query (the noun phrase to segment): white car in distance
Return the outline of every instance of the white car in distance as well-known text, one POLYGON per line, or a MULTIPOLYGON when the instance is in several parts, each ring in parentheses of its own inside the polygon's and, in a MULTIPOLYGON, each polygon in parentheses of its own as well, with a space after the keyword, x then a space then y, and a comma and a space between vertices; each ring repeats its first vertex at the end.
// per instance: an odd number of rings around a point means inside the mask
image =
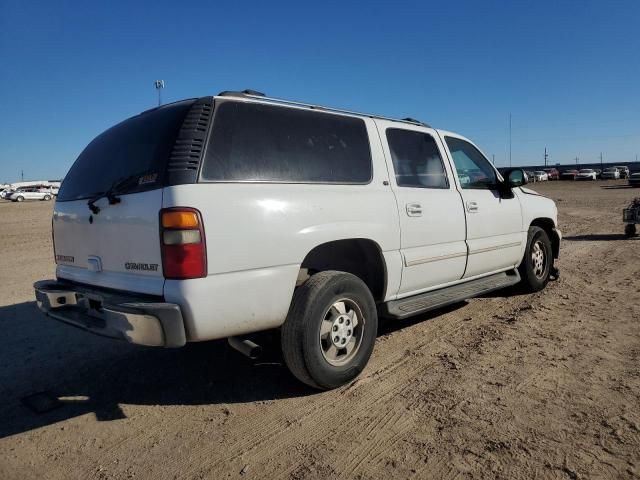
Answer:
POLYGON ((542 171, 534 171, 534 177, 535 181, 548 181, 548 175, 546 172, 542 171))
POLYGON ((581 169, 578 173, 575 178, 575 180, 590 180, 595 181, 597 177, 597 174, 595 170, 591 169, 581 169))
POLYGON ((47 201, 51 200, 53 196, 52 193, 35 188, 29 188, 25 189, 20 189, 14 192, 6 198, 14 202, 22 202, 26 200, 42 200, 47 201))

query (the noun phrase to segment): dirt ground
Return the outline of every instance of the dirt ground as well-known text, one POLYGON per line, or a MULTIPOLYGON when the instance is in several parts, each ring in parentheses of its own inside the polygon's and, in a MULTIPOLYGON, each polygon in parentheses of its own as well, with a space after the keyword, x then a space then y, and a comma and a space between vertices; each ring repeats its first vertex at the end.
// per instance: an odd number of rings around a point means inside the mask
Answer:
POLYGON ((31 283, 54 275, 50 230, 51 203, 0 203, 0 324, 0 479, 223 478, 263 479, 360 478, 517 479, 640 478, 640 237, 625 240, 620 210, 640 191, 622 187, 622 182, 551 182, 531 187, 557 200, 564 237, 560 260, 561 278, 539 294, 524 295, 504 291, 406 322, 384 322, 369 366, 355 383, 331 392, 317 393, 299 384, 288 374, 275 347, 256 363, 244 358, 220 342, 195 345, 179 350, 146 349, 96 337, 46 319, 35 308, 31 283), (61 400, 59 408, 38 415, 23 405, 20 399, 37 392, 48 392, 61 400))

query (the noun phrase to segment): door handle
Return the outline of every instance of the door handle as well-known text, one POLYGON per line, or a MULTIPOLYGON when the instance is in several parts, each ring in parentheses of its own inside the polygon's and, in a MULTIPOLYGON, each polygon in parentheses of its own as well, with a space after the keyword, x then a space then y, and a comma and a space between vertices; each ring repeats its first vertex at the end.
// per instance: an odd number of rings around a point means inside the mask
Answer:
POLYGON ((467 201, 466 203, 467 211, 470 212, 477 212, 479 209, 477 202, 473 201, 467 201))
POLYGON ((412 217, 421 216, 422 214, 422 208, 421 204, 417 203, 410 203, 406 205, 406 211, 408 216, 414 216, 412 217))

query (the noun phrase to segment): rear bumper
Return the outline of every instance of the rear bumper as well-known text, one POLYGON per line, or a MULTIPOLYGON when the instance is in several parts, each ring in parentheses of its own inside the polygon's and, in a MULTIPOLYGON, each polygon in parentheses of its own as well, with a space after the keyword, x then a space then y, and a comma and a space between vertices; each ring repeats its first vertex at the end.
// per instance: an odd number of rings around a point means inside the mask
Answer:
POLYGON ((35 294, 38 307, 48 316, 54 319, 102 336, 124 340, 134 344, 150 346, 177 347, 185 345, 186 336, 182 312, 178 305, 164 302, 158 298, 113 293, 100 289, 52 280, 46 280, 34 283, 35 294))

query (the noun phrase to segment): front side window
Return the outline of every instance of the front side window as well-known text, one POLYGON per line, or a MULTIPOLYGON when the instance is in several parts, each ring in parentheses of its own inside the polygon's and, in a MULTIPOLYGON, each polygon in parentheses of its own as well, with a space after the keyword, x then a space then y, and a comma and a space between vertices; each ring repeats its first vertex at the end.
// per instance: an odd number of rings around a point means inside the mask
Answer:
POLYGON ((201 175, 204 181, 238 182, 247 181, 264 182, 362 184, 369 183, 372 178, 372 165, 368 134, 363 120, 358 118, 306 110, 254 103, 234 102, 225 102, 216 107, 213 127, 201 175))
POLYGON ((489 189, 494 188, 497 184, 497 178, 495 170, 490 163, 478 149, 470 143, 461 139, 447 136, 446 135, 445 140, 450 151, 455 165, 460 183, 463 189, 489 189))
POLYGON ((400 129, 387 129, 386 134, 391 154, 396 177, 397 186, 407 187, 430 188, 448 188, 447 177, 438 147, 433 137, 425 133, 400 129))

